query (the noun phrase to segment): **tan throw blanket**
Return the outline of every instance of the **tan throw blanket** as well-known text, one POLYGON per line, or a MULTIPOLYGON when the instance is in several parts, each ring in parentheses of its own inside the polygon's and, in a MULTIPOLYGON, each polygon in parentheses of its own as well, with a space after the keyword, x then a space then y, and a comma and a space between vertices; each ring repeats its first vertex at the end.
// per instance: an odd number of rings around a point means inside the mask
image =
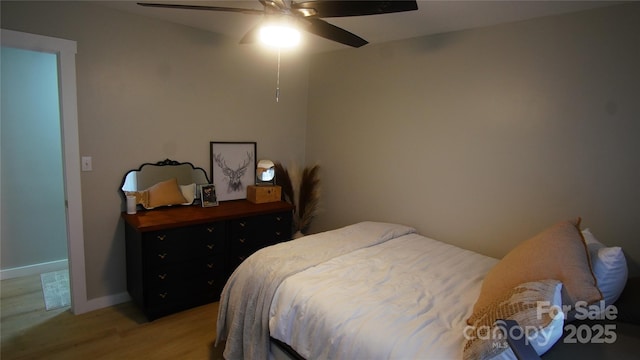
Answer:
POLYGON ((415 233, 415 229, 402 225, 371 222, 363 222, 339 229, 308 236, 262 249, 251 256, 242 263, 231 276, 224 288, 221 296, 217 324, 217 333, 216 346, 226 340, 224 355, 225 359, 267 359, 269 355, 269 311, 273 297, 280 283, 289 276, 338 256, 363 248, 375 245, 411 233, 415 233))

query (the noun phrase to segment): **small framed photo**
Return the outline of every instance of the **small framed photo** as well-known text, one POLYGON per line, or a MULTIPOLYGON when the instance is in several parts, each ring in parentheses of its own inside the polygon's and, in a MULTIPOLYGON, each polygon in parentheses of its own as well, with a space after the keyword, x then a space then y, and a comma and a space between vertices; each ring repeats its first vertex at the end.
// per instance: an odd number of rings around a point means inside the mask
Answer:
POLYGON ((200 194, 202 207, 208 207, 217 206, 218 202, 216 194, 215 185, 211 184, 207 184, 200 187, 200 194))
POLYGON ((246 199, 247 194, 246 190, 248 185, 255 185, 256 173, 256 142, 210 142, 210 165, 212 182, 215 186, 217 191, 218 200, 223 201, 241 199, 246 199))

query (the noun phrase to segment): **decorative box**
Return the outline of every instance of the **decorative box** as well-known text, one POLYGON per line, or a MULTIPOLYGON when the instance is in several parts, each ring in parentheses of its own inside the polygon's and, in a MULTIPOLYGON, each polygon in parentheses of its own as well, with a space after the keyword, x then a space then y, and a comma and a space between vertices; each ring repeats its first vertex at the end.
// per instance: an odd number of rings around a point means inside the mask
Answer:
POLYGON ((281 186, 275 185, 251 185, 247 187, 247 200, 255 204, 281 201, 281 186))

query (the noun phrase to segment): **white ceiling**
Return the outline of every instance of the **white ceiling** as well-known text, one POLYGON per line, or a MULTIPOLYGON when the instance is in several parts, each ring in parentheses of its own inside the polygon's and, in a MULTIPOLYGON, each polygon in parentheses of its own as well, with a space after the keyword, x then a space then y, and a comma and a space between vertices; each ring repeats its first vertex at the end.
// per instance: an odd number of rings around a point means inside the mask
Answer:
MULTIPOLYGON (((342 18, 324 18, 328 22, 345 29, 365 39, 371 43, 378 43, 433 34, 480 27, 564 13, 573 12, 620 3, 612 1, 487 1, 480 0, 472 1, 444 1, 418 0, 418 11, 379 15, 342 18)), ((149 8, 136 5, 135 1, 106 1, 99 4, 124 11, 185 25, 225 35, 239 41, 245 33, 260 21, 260 16, 222 12, 149 8)), ((158 2, 262 9, 262 5, 257 0, 189 1, 178 0, 172 1, 149 0, 146 2, 158 2)), ((347 46, 323 39, 311 34, 305 34, 303 38, 305 51, 318 52, 348 48, 347 46)))

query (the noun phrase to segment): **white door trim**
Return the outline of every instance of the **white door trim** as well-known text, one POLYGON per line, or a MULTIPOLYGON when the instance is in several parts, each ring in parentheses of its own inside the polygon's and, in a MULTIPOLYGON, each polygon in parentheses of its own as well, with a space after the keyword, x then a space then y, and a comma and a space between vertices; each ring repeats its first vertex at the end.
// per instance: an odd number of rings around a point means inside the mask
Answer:
POLYGON ((77 52, 76 42, 68 40, 2 29, 0 29, 2 46, 11 47, 56 54, 58 58, 60 103, 62 136, 65 191, 65 197, 67 204, 67 228, 68 256, 71 291, 71 311, 75 314, 80 314, 92 310, 88 305, 86 288, 86 284, 81 187, 77 103, 76 76, 75 56, 77 52))

